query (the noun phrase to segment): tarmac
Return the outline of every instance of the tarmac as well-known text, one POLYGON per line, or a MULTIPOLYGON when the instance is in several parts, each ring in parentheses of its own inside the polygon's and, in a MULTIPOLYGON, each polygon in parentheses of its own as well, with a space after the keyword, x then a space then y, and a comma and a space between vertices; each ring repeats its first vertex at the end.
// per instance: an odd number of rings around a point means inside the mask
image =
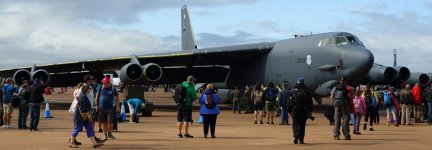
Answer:
MULTIPOLYGON (((133 124, 126 121, 118 124, 118 132, 112 132, 118 139, 106 141, 104 146, 96 149, 204 149, 296 149, 302 150, 303 149, 323 150, 328 149, 334 150, 345 149, 377 149, 381 150, 408 149, 412 150, 423 149, 431 149, 432 145, 431 137, 432 133, 432 126, 421 123, 416 123, 412 126, 400 126, 398 127, 385 125, 385 121, 381 121, 381 124, 374 126, 375 131, 368 131, 361 129, 361 135, 352 135, 352 140, 347 141, 341 136, 341 140, 333 140, 332 134, 333 126, 329 125, 327 120, 323 115, 322 111, 318 110, 314 113, 315 121, 308 120, 306 128, 305 144, 301 145, 293 145, 292 130, 291 125, 257 125, 253 124, 253 114, 234 114, 229 110, 222 110, 217 120, 216 135, 215 139, 208 138, 208 139, 203 138, 203 133, 202 124, 197 123, 199 116, 199 111, 194 109, 193 116, 195 122, 190 129, 190 133, 195 138, 187 139, 183 139, 177 138, 176 113, 173 109, 164 109, 160 108, 155 110, 152 117, 141 117, 139 123, 133 124)), ((45 96, 53 103, 51 113, 54 118, 44 118, 44 108, 41 108, 41 118, 38 132, 30 132, 26 130, 17 129, 18 108, 13 113, 12 124, 15 128, 8 129, 0 128, 0 150, 5 149, 68 149, 68 141, 73 127, 72 114, 68 113, 66 109, 57 109, 55 103, 61 106, 71 102, 71 94, 67 93, 63 95, 57 95, 45 96)), ((169 93, 157 92, 146 96, 153 101, 156 106, 160 104, 170 105, 171 101, 169 93)), ((87 137, 85 132, 80 132, 77 139, 84 144, 79 147, 82 149, 91 149, 91 142, 87 137)), ((275 117, 275 124, 279 124, 279 117, 275 117)), ((101 137, 102 133, 96 133, 97 137, 101 137)), ((381 120, 385 120, 385 116, 381 115, 381 120)), ((266 118, 262 121, 266 122, 266 118)), ((292 119, 288 122, 292 123, 292 119)))

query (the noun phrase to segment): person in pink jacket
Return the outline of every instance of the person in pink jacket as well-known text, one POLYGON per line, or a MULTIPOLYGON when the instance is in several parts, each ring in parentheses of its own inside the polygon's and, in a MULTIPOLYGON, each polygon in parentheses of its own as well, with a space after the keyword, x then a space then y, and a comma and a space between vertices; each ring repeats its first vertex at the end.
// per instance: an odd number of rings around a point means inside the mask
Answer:
POLYGON ((366 106, 364 98, 361 96, 361 92, 358 88, 355 93, 355 98, 353 99, 354 107, 354 119, 353 134, 360 135, 361 133, 359 131, 359 127, 362 115, 365 114, 366 110, 366 106))
POLYGON ((415 123, 419 123, 421 121, 420 118, 422 111, 423 113, 422 104, 422 96, 421 89, 419 83, 416 83, 411 92, 413 96, 414 110, 415 114, 414 112, 415 123))

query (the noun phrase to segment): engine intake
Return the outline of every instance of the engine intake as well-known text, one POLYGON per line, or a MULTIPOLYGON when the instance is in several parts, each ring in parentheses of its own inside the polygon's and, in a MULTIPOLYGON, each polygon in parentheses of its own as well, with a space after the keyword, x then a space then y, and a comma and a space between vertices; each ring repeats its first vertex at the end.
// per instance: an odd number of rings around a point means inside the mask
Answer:
POLYGON ((397 77, 398 71, 391 67, 375 65, 376 66, 372 67, 370 71, 364 81, 364 82, 374 84, 387 84, 397 79, 397 77))
POLYGON ((401 81, 405 81, 409 79, 410 78, 410 74, 411 74, 409 69, 406 67, 400 66, 394 66, 396 67, 392 67, 399 72, 398 73, 397 78, 401 81))
POLYGON ((13 77, 13 79, 15 83, 16 84, 21 85, 24 80, 30 81, 31 77, 31 73, 27 70, 21 69, 17 71, 16 71, 13 77))
POLYGON ((413 87, 415 83, 419 83, 422 86, 426 86, 428 85, 430 81, 430 77, 426 74, 420 73, 414 73, 410 75, 412 76, 407 80, 407 83, 412 85, 413 87))
POLYGON ((134 63, 129 63, 122 67, 121 71, 120 72, 120 78, 121 82, 129 84, 145 84, 151 82, 155 82, 162 78, 162 68, 158 65, 154 63, 149 63, 143 66, 138 65, 140 64, 134 63))

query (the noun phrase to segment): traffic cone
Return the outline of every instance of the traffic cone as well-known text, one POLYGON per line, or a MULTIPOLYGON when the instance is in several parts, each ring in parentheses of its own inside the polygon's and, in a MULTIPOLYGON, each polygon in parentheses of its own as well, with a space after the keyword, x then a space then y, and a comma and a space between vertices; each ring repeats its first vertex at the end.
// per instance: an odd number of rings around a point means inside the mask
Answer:
POLYGON ((124 101, 122 101, 121 110, 121 114, 120 114, 122 118, 122 121, 126 121, 126 117, 125 110, 124 101))
POLYGON ((199 123, 202 124, 203 122, 203 118, 200 114, 199 123))
POLYGON ((45 100, 46 104, 44 116, 44 118, 53 118, 51 115, 50 111, 49 104, 48 100, 45 100))

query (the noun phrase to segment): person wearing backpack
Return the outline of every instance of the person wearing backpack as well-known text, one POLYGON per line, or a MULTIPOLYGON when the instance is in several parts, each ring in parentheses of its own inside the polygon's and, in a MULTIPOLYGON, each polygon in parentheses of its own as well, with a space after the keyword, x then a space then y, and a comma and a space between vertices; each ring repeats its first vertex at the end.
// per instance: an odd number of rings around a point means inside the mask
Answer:
POLYGON ((413 102, 412 101, 413 97, 411 91, 411 86, 408 84, 406 84, 404 89, 400 90, 399 95, 399 101, 402 106, 400 107, 402 108, 401 123, 403 125, 412 125, 410 122, 410 118, 412 111, 412 106, 413 102))
POLYGON ((276 99, 278 91, 277 90, 272 82, 271 82, 266 86, 268 87, 265 91, 264 93, 266 94, 265 99, 265 110, 267 110, 267 125, 270 125, 270 122, 273 126, 274 124, 274 115, 276 99))
POLYGON ((18 91, 18 87, 15 85, 13 85, 13 81, 11 78, 7 78, 9 79, 6 79, 6 85, 5 83, 2 87, 3 105, 3 112, 4 110, 3 119, 4 123, 3 128, 12 128, 11 124, 10 126, 11 120, 11 114, 13 113, 13 109, 12 102, 14 98, 13 93, 17 93, 18 91))
MULTIPOLYGON (((353 99, 354 107, 354 112, 353 131, 354 129, 353 134, 360 135, 361 133, 360 131, 359 133, 359 128, 361 117, 366 112, 367 114, 367 107, 365 101, 365 100, 361 95, 361 91, 357 89, 355 93, 355 98, 353 99)), ((372 122, 372 116, 370 121, 372 122)), ((369 85, 368 87, 370 87, 369 85)), ((368 89, 367 87, 366 89, 368 89)))
POLYGON ((393 115, 394 125, 395 126, 397 127, 398 126, 397 121, 397 116, 396 114, 398 110, 397 111, 396 105, 399 105, 395 99, 394 96, 392 88, 385 86, 384 88, 383 95, 384 99, 383 102, 383 106, 386 107, 387 117, 387 126, 390 126, 391 122, 391 114, 393 115))
POLYGON ((351 140, 351 135, 349 134, 350 130, 349 128, 350 114, 349 116, 350 110, 350 105, 348 93, 346 83, 346 79, 342 77, 341 77, 338 84, 332 89, 330 98, 332 99, 334 107, 335 107, 335 116, 334 114, 335 121, 335 125, 333 130, 333 134, 334 140, 340 140, 340 137, 341 119, 343 119, 342 130, 345 140, 351 140))
POLYGON ((31 93, 29 91, 29 87, 28 83, 25 83, 21 85, 21 89, 19 92, 19 96, 18 94, 20 101, 19 107, 18 124, 18 128, 21 129, 28 129, 28 125, 27 127, 26 122, 29 112, 29 107, 28 105, 30 98, 31 93))
POLYGON ((289 125, 288 112, 287 108, 288 106, 288 102, 290 98, 291 94, 291 92, 287 83, 283 83, 283 88, 279 95, 279 99, 278 104, 280 106, 281 112, 281 121, 280 125, 289 125))
POLYGON ((263 119, 263 109, 264 97, 264 92, 261 87, 261 83, 257 82, 255 86, 255 89, 252 95, 252 100, 254 103, 254 124, 257 124, 257 120, 258 114, 259 112, 260 120, 260 124, 263 124, 262 117, 263 119))
POLYGON ((200 109, 200 115, 203 116, 203 124, 204 138, 207 138, 208 132, 210 127, 211 138, 216 138, 215 134, 216 124, 216 120, 219 113, 220 115, 219 104, 219 100, 220 102, 218 95, 214 92, 212 84, 207 84, 207 89, 203 92, 199 102, 201 106, 200 109))
POLYGON ((106 77, 100 82, 104 84, 97 90, 97 92, 95 100, 95 107, 98 112, 98 121, 102 124, 103 130, 104 135, 101 140, 107 140, 109 139, 114 140, 117 138, 116 137, 112 135, 113 125, 114 119, 116 119, 114 116, 114 111, 115 111, 119 112, 120 108, 119 99, 119 95, 116 89, 112 85, 109 77, 106 77), (115 106, 113 105, 115 102, 115 106))
POLYGON ((369 120, 369 130, 371 131, 375 130, 373 129, 373 125, 375 118, 375 109, 373 103, 374 98, 375 96, 373 91, 373 87, 369 84, 367 84, 366 88, 362 96, 364 99, 364 100, 366 107, 364 122, 363 126, 363 130, 366 130, 367 124, 369 120))
POLYGON ((308 116, 311 116, 313 105, 311 94, 308 92, 308 88, 307 87, 304 83, 304 78, 299 78, 296 83, 293 87, 291 94, 292 96, 288 102, 288 111, 289 113, 292 117, 293 123, 292 128, 293 130, 294 144, 305 144, 304 140, 305 134, 305 129, 306 123, 308 116))
POLYGON ((174 93, 179 93, 179 95, 176 95, 174 99, 176 99, 177 103, 177 122, 178 132, 179 130, 178 138, 193 138, 193 136, 189 134, 189 125, 192 121, 192 103, 197 99, 197 95, 195 91, 194 85, 196 80, 193 76, 188 76, 186 81, 183 82, 180 87, 175 89, 178 90, 174 93), (184 135, 182 134, 182 130, 184 124, 185 130, 184 135), (180 93, 179 89, 182 89, 180 93), (178 97, 182 97, 179 100, 178 97))

